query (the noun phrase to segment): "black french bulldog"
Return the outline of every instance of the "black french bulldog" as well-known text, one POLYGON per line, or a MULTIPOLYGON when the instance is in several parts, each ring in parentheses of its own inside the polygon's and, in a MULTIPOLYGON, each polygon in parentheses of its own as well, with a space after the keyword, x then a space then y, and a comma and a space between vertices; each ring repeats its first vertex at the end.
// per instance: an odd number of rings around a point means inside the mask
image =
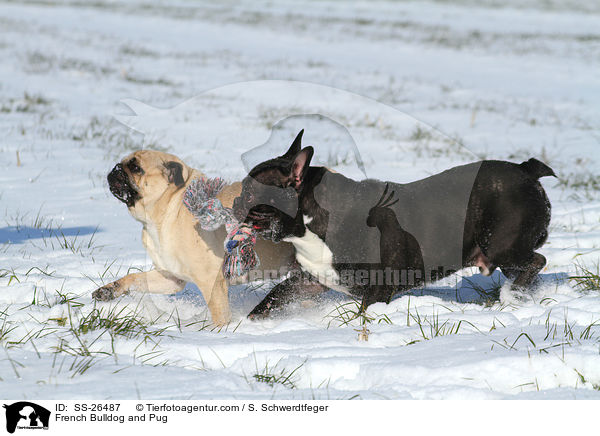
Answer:
MULTIPOLYGON (((314 152, 312 147, 301 148, 302 130, 285 154, 257 165, 244 180, 241 195, 235 200, 233 209, 237 219, 252 224, 260 236, 275 241, 285 240, 294 244, 297 260, 311 281, 321 283, 321 289, 332 288, 362 299, 362 309, 375 302, 388 302, 394 293, 442 278, 467 266, 478 266, 484 275, 490 275, 498 266, 512 282, 512 288, 522 290, 528 288, 546 263, 545 257, 535 251, 547 240, 550 217, 550 203, 538 179, 544 176, 556 176, 551 168, 534 158, 520 164, 489 160, 459 166, 422 180, 406 184, 370 180, 356 181, 322 167, 309 166, 314 152)), ((262 317, 279 308, 305 289, 316 289, 299 275, 293 275, 277 285, 250 314, 251 318, 262 317)))

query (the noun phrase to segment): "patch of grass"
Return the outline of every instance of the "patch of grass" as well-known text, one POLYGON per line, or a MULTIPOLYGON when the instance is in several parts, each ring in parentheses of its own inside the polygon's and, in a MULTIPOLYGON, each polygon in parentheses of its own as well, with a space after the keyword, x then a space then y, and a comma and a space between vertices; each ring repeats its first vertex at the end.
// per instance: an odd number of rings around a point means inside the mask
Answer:
MULTIPOLYGON (((562 325, 550 322, 551 311, 549 312, 545 322, 546 334, 543 340, 554 340, 558 339, 562 341, 576 341, 593 340, 595 336, 600 330, 600 324, 597 320, 592 322, 583 328, 578 329, 577 323, 569 323, 566 310, 565 308, 564 317, 564 321, 562 325)), ((596 342, 600 342, 600 338, 596 337, 596 342)))
POLYGON ((561 173, 557 186, 562 187, 566 187, 572 189, 579 190, 600 191, 600 175, 584 172, 586 173, 572 173, 565 175, 561 173))
POLYGON ((2 319, 2 323, 0 326, 0 344, 6 344, 8 341, 10 333, 14 331, 18 326, 14 323, 12 321, 8 321, 5 316, 2 319))
POLYGON ((51 70, 55 64, 56 60, 53 56, 50 56, 39 51, 32 51, 27 53, 24 59, 26 66, 26 71, 37 73, 45 73, 51 70))
MULTIPOLYGON (((58 351, 54 353, 51 372, 47 382, 44 380, 40 380, 37 382, 41 384, 52 383, 53 378, 60 374, 64 373, 65 371, 70 372, 70 378, 85 374, 88 370, 96 364, 98 355, 82 355, 67 353, 62 353, 58 351), (59 361, 59 356, 63 356, 59 361)), ((60 350, 60 346, 56 348, 60 350)))
POLYGON ((143 269, 139 267, 130 265, 123 275, 122 271, 124 268, 124 264, 116 264, 118 258, 111 260, 106 260, 102 266, 103 269, 97 273, 97 279, 87 274, 83 273, 81 275, 89 280, 98 288, 133 272, 143 272, 143 269))
POLYGON ((599 391, 600 391, 600 383, 593 383, 586 379, 586 378, 581 372, 574 368, 572 369, 575 371, 579 378, 582 384, 587 384, 591 385, 592 389, 599 391))
POLYGON ((333 151, 329 150, 325 165, 326 167, 331 168, 342 165, 347 166, 352 164, 355 160, 353 153, 351 151, 341 152, 338 150, 333 151))
POLYGON ((99 76, 114 73, 115 69, 106 65, 100 66, 91 61, 79 58, 67 57, 60 57, 43 53, 39 51, 33 51, 27 53, 24 59, 25 71, 40 74, 44 74, 49 72, 54 69, 66 71, 74 71, 94 74, 99 76))
MULTIPOLYGON (((133 310, 126 306, 120 309, 116 307, 102 308, 94 307, 90 312, 84 315, 77 309, 81 307, 76 304, 74 308, 72 302, 68 300, 68 317, 55 318, 47 320, 58 323, 56 328, 47 327, 41 331, 51 330, 58 338, 58 343, 54 348, 55 355, 64 354, 75 357, 69 369, 73 376, 82 374, 95 364, 95 358, 101 356, 113 356, 116 363, 118 361, 115 343, 117 337, 141 340, 134 350, 144 346, 150 343, 151 350, 138 355, 134 354, 134 361, 139 361, 143 364, 147 364, 165 352, 156 349, 168 326, 161 329, 151 328, 158 320, 144 321, 137 307, 133 310), (103 347, 94 346, 107 333, 110 339, 110 347, 107 349, 103 347)), ((34 337, 30 337, 20 342, 32 341, 34 337)), ((165 361, 154 365, 166 365, 169 361, 165 361)))
POLYGON ((84 306, 84 304, 76 300, 81 297, 77 295, 72 293, 62 292, 62 288, 56 291, 57 297, 54 305, 62 305, 67 304, 71 307, 75 308, 79 308, 84 306))
MULTIPOLYGON (((42 289, 37 286, 37 284, 34 284, 33 297, 31 303, 23 308, 21 309, 25 309, 31 306, 39 306, 49 308, 51 308, 57 305, 69 304, 73 307, 82 307, 84 304, 76 300, 81 296, 68 292, 64 292, 64 287, 65 281, 64 279, 60 289, 55 290, 55 295, 52 300, 48 298, 48 294, 42 289)), ((37 267, 33 267, 24 275, 28 276, 31 271, 37 270, 43 273, 43 274, 51 277, 54 272, 48 273, 37 267)))
POLYGON ((25 92, 22 98, 12 98, 8 100, 0 106, 0 113, 33 113, 38 112, 41 107, 45 107, 49 105, 51 101, 39 94, 30 94, 25 92))
POLYGON ((382 323, 389 324, 393 324, 389 317, 385 314, 382 315, 370 313, 366 311, 361 311, 361 301, 356 299, 338 305, 325 317, 330 319, 327 328, 331 327, 331 324, 335 322, 339 326, 347 326, 352 324, 356 319, 361 326, 374 323, 380 324, 382 323))
POLYGON ((471 159, 478 156, 469 150, 463 145, 463 141, 458 136, 454 137, 447 135, 432 127, 424 127, 421 125, 416 125, 408 139, 415 144, 414 151, 418 158, 428 157, 429 158, 438 158, 442 157, 449 158, 471 159))
POLYGON ((595 344, 600 343, 600 320, 592 322, 586 326, 580 326, 575 322, 569 322, 566 308, 565 310, 562 322, 551 322, 551 311, 549 311, 544 324, 546 330, 545 337, 534 340, 533 334, 523 331, 514 339, 504 338, 501 342, 493 340, 492 348, 497 345, 507 350, 514 351, 518 351, 517 344, 522 343, 528 344, 526 352, 530 352, 529 345, 540 354, 550 354, 551 351, 556 350, 561 352, 559 358, 564 361, 565 355, 564 351, 565 347, 571 347, 574 345, 581 345, 583 341, 590 341, 595 344))
POLYGON ((393 324, 390 318, 385 314, 381 315, 368 313, 366 310, 362 310, 362 303, 358 300, 355 299, 349 302, 340 304, 333 309, 326 317, 331 318, 328 324, 328 328, 330 327, 332 322, 336 322, 338 326, 343 326, 350 325, 354 320, 358 320, 360 328, 354 330, 358 332, 358 341, 368 341, 371 332, 366 326, 375 322, 378 324, 384 323, 389 324, 393 324))
POLYGON ((272 387, 277 384, 279 384, 290 389, 295 389, 296 387, 297 380, 294 376, 299 369, 305 365, 306 360, 296 367, 290 370, 283 368, 278 368, 281 362, 282 361, 277 362, 274 366, 270 366, 266 361, 264 367, 259 369, 255 359, 256 367, 256 372, 252 377, 258 382, 264 383, 272 387))
POLYGON ((432 132, 428 129, 423 128, 421 125, 417 125, 417 126, 410 135, 409 140, 414 141, 420 141, 429 140, 433 138, 432 132))
POLYGON ((586 172, 570 173, 567 174, 563 173, 558 173, 558 182, 555 186, 563 189, 575 191, 569 197, 569 199, 576 200, 596 200, 600 194, 600 175, 585 171, 586 172))
POLYGON ((140 149, 151 149, 166 152, 171 151, 170 147, 153 142, 145 144, 142 139, 143 135, 138 134, 112 119, 101 119, 97 117, 92 117, 87 125, 76 129, 72 132, 70 136, 72 140, 80 142, 82 147, 88 147, 93 141, 93 146, 103 150, 105 159, 111 162, 119 161, 126 155, 140 149))
POLYGON ((48 322, 45 322, 37 320, 32 316, 30 315, 31 319, 37 322, 41 327, 37 329, 28 330, 24 336, 17 340, 6 341, 7 347, 13 348, 19 346, 29 343, 35 348, 34 340, 47 337, 56 333, 61 330, 59 328, 49 325, 48 322))
POLYGON ((46 292, 37 292, 41 289, 36 285, 34 285, 34 289, 33 296, 31 303, 32 306, 43 306, 49 308, 53 307, 52 306, 47 296, 46 292))
POLYGON ((411 313, 409 309, 407 316, 407 325, 410 326, 411 324, 418 326, 418 330, 421 338, 410 341, 405 345, 409 345, 420 342, 423 340, 430 340, 442 336, 457 335, 464 323, 470 326, 475 330, 479 331, 475 325, 468 321, 462 320, 455 322, 448 320, 441 321, 439 318, 439 314, 434 312, 430 316, 426 315, 421 315, 416 308, 411 313))
POLYGON ((129 73, 124 73, 123 76, 124 79, 129 82, 142 85, 156 85, 172 87, 176 85, 172 82, 162 77, 158 78, 149 78, 136 75, 129 73))
MULTIPOLYGON (((93 259, 93 255, 105 247, 97 244, 96 238, 99 228, 97 225, 89 237, 81 237, 79 229, 74 236, 67 236, 63 230, 60 224, 56 225, 53 219, 50 219, 42 215, 40 208, 34 218, 29 218, 29 213, 22 213, 18 211, 5 219, 6 224, 10 227, 11 232, 15 232, 22 235, 23 242, 41 251, 66 249, 77 255, 84 257, 89 256, 93 259)), ((35 266, 26 273, 27 276, 32 270, 36 270, 41 273, 48 276, 52 276, 56 272, 49 273, 40 268, 35 266)), ((6 251, 10 245, 11 241, 7 241, 6 251)))
POLYGON ((119 309, 115 306, 107 308, 102 308, 94 307, 87 315, 83 316, 75 323, 71 322, 71 329, 77 333, 85 334, 95 331, 108 331, 113 336, 122 336, 129 339, 142 337, 143 338, 150 338, 163 336, 168 327, 160 329, 152 329, 151 327, 158 320, 150 321, 146 321, 141 317, 138 306, 132 311, 126 306, 119 309))
POLYGON ((8 269, 2 268, 4 269, 0 269, 0 278, 4 278, 8 277, 8 281, 6 285, 7 286, 9 286, 13 281, 16 282, 20 283, 21 280, 19 278, 17 274, 13 268, 9 269, 8 269))
MULTIPOLYGON (((99 228, 97 225, 89 239, 79 239, 79 230, 73 237, 67 237, 61 229, 53 235, 58 243, 58 247, 62 249, 69 249, 73 254, 77 254, 83 257, 92 255, 97 251, 101 250, 104 246, 96 246, 94 239, 99 228)), ((53 243, 51 248, 54 248, 53 243)))
POLYGON ((72 361, 69 370, 71 373, 71 379, 78 375, 82 375, 93 366, 95 365, 96 361, 95 356, 86 356, 82 357, 78 356, 75 356, 72 361))
POLYGON ((8 227, 12 227, 18 232, 22 232, 25 228, 30 227, 37 230, 48 231, 46 232, 51 233, 53 229, 53 220, 49 219, 42 215, 42 209, 41 206, 36 215, 33 219, 29 219, 29 212, 22 213, 18 210, 11 215, 5 216, 4 220, 8 227))
POLYGON ((146 57, 157 58, 161 55, 157 52, 148 49, 143 47, 127 45, 120 46, 119 53, 129 57, 133 56, 136 57, 146 57))
POLYGON ((568 278, 574 283, 575 288, 581 291, 596 291, 600 290, 600 263, 596 262, 593 266, 589 267, 582 263, 575 263, 576 270, 576 274, 568 278))
MULTIPOLYGON (((8 352, 8 349, 4 348, 4 351, 6 355, 6 360, 8 360, 14 372, 17 379, 21 379, 21 376, 17 368, 25 368, 25 366, 11 357, 8 352)), ((2 380, 1 376, 0 380, 2 380)))

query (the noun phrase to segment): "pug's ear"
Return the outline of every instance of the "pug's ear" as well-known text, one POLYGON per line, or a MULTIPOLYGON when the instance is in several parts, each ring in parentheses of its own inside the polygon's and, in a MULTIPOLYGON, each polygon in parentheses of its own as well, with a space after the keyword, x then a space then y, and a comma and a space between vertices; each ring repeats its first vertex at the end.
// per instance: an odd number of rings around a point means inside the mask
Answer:
POLYGON ((311 160, 313 156, 314 151, 313 147, 309 146, 301 150, 294 158, 291 167, 291 173, 292 183, 295 189, 299 190, 301 186, 307 171, 310 165, 311 160))
POLYGON ((166 169, 169 183, 175 184, 178 187, 184 186, 185 182, 183 175, 183 168, 182 164, 174 161, 169 161, 164 164, 166 169))
POLYGON ((291 159, 301 151, 301 147, 303 132, 304 134, 304 129, 302 129, 297 135, 293 142, 288 150, 282 157, 285 158, 291 159))

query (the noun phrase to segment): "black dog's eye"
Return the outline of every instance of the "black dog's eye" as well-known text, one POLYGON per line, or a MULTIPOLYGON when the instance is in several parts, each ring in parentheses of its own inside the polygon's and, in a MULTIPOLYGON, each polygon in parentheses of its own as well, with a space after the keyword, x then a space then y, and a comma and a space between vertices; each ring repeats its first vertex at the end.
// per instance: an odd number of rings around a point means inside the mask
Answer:
POLYGON ((248 203, 252 203, 254 200, 254 195, 252 193, 248 192, 246 192, 245 197, 245 201, 248 203))

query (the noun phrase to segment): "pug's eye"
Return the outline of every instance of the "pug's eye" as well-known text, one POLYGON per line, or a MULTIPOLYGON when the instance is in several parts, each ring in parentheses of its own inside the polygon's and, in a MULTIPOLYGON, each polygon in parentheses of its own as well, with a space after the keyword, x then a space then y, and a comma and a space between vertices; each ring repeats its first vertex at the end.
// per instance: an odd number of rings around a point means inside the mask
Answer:
POLYGON ((246 192, 245 197, 246 202, 248 203, 252 203, 254 200, 254 195, 252 193, 248 192, 246 192))
POLYGON ((142 169, 138 166, 134 158, 132 160, 128 162, 127 166, 131 173, 142 173, 142 169))

